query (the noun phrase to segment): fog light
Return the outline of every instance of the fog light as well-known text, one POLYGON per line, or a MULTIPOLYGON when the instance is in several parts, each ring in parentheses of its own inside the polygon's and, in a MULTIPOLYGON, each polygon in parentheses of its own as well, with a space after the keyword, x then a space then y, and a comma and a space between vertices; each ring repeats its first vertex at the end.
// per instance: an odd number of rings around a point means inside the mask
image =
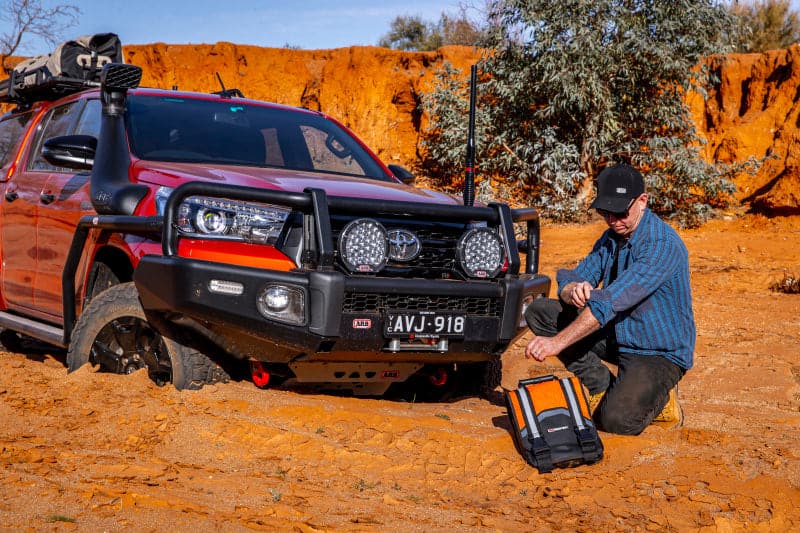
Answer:
POLYGON ((306 323, 305 312, 305 291, 300 287, 278 284, 269 284, 260 291, 257 300, 257 307, 259 311, 265 318, 295 325, 302 325, 306 323))
POLYGON ((243 294, 244 290, 244 285, 241 283, 231 281, 211 279, 209 283, 208 288, 210 292, 214 293, 237 296, 243 294))

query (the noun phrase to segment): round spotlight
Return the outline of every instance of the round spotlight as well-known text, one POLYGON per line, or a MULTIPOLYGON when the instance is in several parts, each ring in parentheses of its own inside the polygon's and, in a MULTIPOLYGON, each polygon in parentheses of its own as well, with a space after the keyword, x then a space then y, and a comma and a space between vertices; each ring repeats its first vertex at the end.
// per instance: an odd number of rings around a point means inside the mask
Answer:
POLYGON ((474 278, 493 278, 501 269, 505 260, 505 255, 503 243, 497 232, 487 227, 473 228, 463 235, 459 241, 457 249, 460 263, 467 275, 474 278))
POLYGON ((349 271, 363 273, 374 273, 379 271, 386 265, 388 249, 387 230, 378 222, 371 219, 357 219, 348 223, 342 231, 339 238, 339 252, 342 262, 349 271))

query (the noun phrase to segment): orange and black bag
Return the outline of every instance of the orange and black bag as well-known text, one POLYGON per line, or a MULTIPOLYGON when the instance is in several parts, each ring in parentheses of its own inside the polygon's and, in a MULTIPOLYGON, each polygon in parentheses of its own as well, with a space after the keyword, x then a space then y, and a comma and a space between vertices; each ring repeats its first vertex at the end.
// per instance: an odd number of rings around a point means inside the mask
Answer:
POLYGON ((563 468, 598 462, 603 457, 603 445, 592 421, 586 397, 577 377, 563 378, 548 375, 519 381, 519 389, 509 391, 506 395, 509 416, 512 422, 514 439, 520 452, 530 464, 538 469, 540 473, 550 472, 554 468, 563 468))

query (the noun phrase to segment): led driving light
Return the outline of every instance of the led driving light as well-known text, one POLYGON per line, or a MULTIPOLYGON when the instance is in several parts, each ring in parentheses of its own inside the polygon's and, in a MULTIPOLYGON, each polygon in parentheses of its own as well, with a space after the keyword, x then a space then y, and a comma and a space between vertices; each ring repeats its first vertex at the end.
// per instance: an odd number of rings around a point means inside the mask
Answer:
POLYGON ((380 271, 386 264, 388 249, 387 230, 378 222, 371 219, 359 219, 349 222, 342 231, 339 238, 339 251, 341 259, 346 268, 351 272, 372 273, 380 271))
POLYGON ((259 311, 265 318, 282 322, 294 325, 301 325, 305 324, 305 292, 302 288, 290 285, 274 284, 269 284, 259 292, 256 303, 259 311))
POLYGON ((209 282, 208 288, 210 292, 220 294, 239 296, 244 293, 244 286, 242 283, 224 280, 211 279, 209 282))
POLYGON ((474 278, 493 278, 501 269, 505 260, 505 255, 503 243, 499 235, 492 229, 485 227, 471 229, 461 237, 457 246, 459 261, 466 274, 474 278))
POLYGON ((186 236, 205 238, 211 237, 260 244, 273 244, 280 233, 290 210, 282 207, 266 204, 257 204, 223 199, 192 196, 182 202, 178 210, 177 225, 182 234, 186 236))

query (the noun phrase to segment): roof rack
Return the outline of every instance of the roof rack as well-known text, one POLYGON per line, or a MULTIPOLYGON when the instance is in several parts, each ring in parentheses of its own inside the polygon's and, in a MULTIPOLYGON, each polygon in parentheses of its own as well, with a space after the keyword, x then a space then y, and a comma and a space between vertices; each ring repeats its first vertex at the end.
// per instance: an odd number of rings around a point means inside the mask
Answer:
POLYGON ((0 103, 15 103, 21 105, 30 104, 37 101, 50 101, 91 88, 100 87, 99 81, 77 79, 58 76, 46 77, 39 72, 36 73, 37 79, 34 83, 26 82, 25 78, 32 74, 19 74, 12 70, 8 79, 0 81, 0 103))
POLYGON ((39 55, 22 61, 13 68, 8 79, 0 82, 0 103, 16 103, 21 106, 28 106, 37 101, 50 101, 94 87, 99 87, 99 78, 100 70, 106 63, 123 63, 122 46, 117 35, 113 33, 100 33, 87 35, 59 44, 52 53, 39 55))

